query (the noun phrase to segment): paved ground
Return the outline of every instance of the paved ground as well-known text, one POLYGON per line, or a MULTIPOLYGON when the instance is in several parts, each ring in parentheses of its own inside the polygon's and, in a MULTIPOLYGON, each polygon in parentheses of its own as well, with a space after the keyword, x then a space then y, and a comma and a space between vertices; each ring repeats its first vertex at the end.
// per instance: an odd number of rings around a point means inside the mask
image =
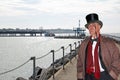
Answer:
POLYGON ((77 60, 78 59, 74 58, 70 61, 72 62, 69 62, 67 65, 66 63, 65 70, 62 69, 58 71, 55 75, 55 79, 52 78, 54 77, 52 77, 48 80, 77 80, 76 75, 77 70, 76 67, 77 60))
MULTIPOLYGON (((71 62, 70 64, 70 61, 67 65, 66 63, 65 70, 62 69, 58 71, 55 75, 55 79, 52 78, 54 77, 52 77, 48 80, 77 80, 76 75, 77 70, 76 67, 77 59, 75 58, 73 58, 71 62)), ((120 45, 117 45, 119 49, 120 51, 120 45)), ((117 80, 120 80, 120 76, 119 74, 119 79, 117 80)))

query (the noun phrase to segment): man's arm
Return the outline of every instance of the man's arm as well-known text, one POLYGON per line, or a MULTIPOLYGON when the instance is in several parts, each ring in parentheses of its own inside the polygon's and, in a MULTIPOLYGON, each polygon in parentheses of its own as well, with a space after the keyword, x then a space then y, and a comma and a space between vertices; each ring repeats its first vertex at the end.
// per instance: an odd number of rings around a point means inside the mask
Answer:
POLYGON ((111 48, 110 51, 112 55, 110 56, 112 57, 111 60, 112 58, 111 69, 109 73, 115 80, 117 80, 118 76, 120 73, 120 53, 119 49, 114 42, 111 43, 112 47, 111 46, 112 50, 111 48))
POLYGON ((77 78, 78 80, 82 80, 83 78, 83 64, 81 59, 81 55, 82 51, 81 52, 82 48, 81 50, 82 46, 81 48, 82 45, 81 45, 79 50, 77 62, 77 78))

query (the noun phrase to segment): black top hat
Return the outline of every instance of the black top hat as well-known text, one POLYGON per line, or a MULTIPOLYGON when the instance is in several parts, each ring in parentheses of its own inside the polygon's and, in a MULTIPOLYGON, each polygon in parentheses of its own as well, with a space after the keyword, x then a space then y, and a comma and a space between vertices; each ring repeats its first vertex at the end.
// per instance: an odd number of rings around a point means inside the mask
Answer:
POLYGON ((103 23, 102 22, 101 20, 100 22, 98 15, 95 13, 90 13, 92 14, 88 14, 86 17, 87 25, 86 23, 85 27, 88 28, 88 26, 91 22, 92 23, 96 22, 100 24, 102 28, 103 23))

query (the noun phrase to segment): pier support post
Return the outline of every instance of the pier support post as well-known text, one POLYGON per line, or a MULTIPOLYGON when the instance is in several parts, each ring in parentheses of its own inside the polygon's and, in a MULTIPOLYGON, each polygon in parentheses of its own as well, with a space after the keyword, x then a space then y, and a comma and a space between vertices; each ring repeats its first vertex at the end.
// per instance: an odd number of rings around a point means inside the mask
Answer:
POLYGON ((35 75, 36 77, 35 71, 36 61, 36 57, 31 57, 31 60, 33 60, 33 80, 35 80, 35 75))
POLYGON ((63 71, 65 69, 64 66, 64 46, 60 47, 63 49, 63 59, 62 57, 63 65, 63 71))

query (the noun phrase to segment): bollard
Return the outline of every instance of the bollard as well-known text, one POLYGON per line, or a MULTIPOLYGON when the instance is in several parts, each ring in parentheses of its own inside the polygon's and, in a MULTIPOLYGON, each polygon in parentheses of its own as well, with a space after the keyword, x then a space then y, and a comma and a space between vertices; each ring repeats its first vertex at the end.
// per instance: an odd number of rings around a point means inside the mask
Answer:
POLYGON ((63 49, 63 60, 62 58, 63 62, 63 71, 65 69, 64 66, 64 46, 60 47, 63 49))
POLYGON ((36 59, 35 57, 31 57, 30 61, 31 60, 33 60, 33 80, 35 80, 35 75, 36 77, 35 71, 36 61, 35 63, 36 59))
POLYGON ((55 59, 54 54, 55 51, 53 50, 50 51, 53 53, 53 80, 55 79, 54 74, 55 69, 54 66, 54 57, 55 59))

